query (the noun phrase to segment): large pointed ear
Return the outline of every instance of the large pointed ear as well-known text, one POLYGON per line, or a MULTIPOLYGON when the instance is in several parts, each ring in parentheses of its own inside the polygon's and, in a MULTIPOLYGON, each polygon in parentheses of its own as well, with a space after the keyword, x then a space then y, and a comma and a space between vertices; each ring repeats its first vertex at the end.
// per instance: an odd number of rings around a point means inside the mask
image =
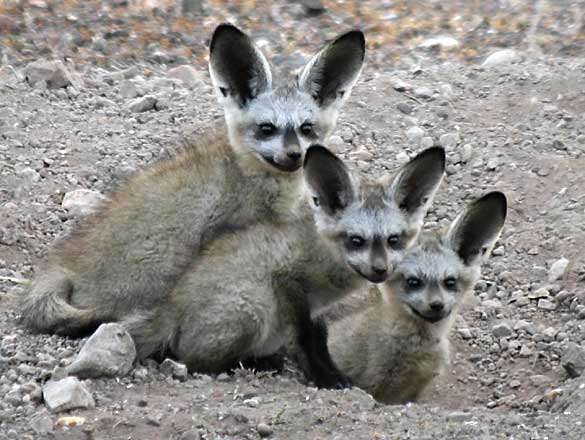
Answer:
POLYGON ((341 106, 350 93, 352 88, 359 76, 364 62, 365 52, 365 36, 360 30, 353 30, 340 36, 320 50, 308 63, 304 68, 299 77, 299 86, 312 96, 319 106, 324 108, 334 104, 341 106))
POLYGON ((507 201, 505 195, 500 192, 491 192, 470 204, 453 222, 447 234, 448 242, 457 253, 466 265, 480 264, 488 255, 500 234, 505 222, 507 211, 507 201))
POLYGON ((315 145, 308 148, 305 156, 304 167, 304 174, 305 180, 313 198, 315 205, 324 210, 328 215, 332 215, 348 206, 356 198, 356 190, 350 172, 342 161, 325 147, 319 145, 315 145))
POLYGON ((211 78, 219 100, 222 104, 229 100, 235 101, 238 106, 243 107, 250 101, 262 93, 271 89, 272 85, 272 74, 268 61, 247 35, 234 26, 227 22, 218 26, 214 32, 210 44, 209 67, 211 78))
POLYGON ((439 147, 432 147, 421 152, 402 167, 398 174, 393 180, 388 191, 389 197, 397 203, 400 209, 409 215, 415 223, 422 223, 424 217, 432 202, 434 196, 443 178, 445 169, 445 152, 443 148, 439 147))

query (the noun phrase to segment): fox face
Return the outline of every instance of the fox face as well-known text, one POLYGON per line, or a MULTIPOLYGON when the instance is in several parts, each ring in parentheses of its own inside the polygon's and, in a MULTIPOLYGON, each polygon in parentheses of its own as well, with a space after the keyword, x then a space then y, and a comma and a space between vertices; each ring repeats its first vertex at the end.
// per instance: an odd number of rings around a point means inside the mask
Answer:
POLYGON ((232 25, 223 24, 217 27, 211 39, 209 69, 219 102, 223 107, 231 144, 238 154, 254 157, 258 165, 266 169, 278 172, 294 172, 301 168, 306 150, 312 143, 325 141, 335 127, 339 109, 348 97, 362 69, 365 53, 365 38, 361 31, 351 31, 340 36, 317 53, 308 63, 296 79, 286 82, 274 78, 269 62, 248 36, 232 25))
POLYGON ((308 149, 304 167, 305 178, 311 198, 317 230, 354 271, 371 282, 378 283, 385 281, 394 270, 394 266, 419 233, 424 216, 443 177, 445 165, 445 154, 443 148, 432 148, 422 152, 403 167, 394 179, 386 179, 376 182, 356 182, 343 162, 323 147, 313 146, 308 149))
POLYGON ((505 221, 507 209, 505 196, 499 192, 492 192, 472 203, 453 223, 445 236, 422 239, 404 254, 395 271, 382 288, 398 300, 405 313, 416 319, 431 323, 437 323, 450 316, 462 302, 464 295, 472 289, 480 274, 481 263, 489 253, 499 236, 505 221))

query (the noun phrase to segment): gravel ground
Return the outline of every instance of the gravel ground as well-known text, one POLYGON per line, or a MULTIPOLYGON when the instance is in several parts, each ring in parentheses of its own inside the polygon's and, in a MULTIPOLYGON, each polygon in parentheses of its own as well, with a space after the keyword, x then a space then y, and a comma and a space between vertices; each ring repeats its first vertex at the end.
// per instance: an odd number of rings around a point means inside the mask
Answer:
POLYGON ((0 2, 0 416, 0 438, 116 439, 353 438, 406 439, 585 439, 585 331, 585 258, 582 251, 585 220, 585 68, 583 2, 551 1, 430 2, 396 1, 361 1, 359 7, 340 2, 325 2, 326 12, 310 17, 298 3, 238 1, 227 7, 219 1, 203 2, 203 11, 191 16, 160 2, 31 2, 0 2), (117 379, 90 379, 80 382, 92 396, 95 407, 50 413, 40 391, 44 383, 73 361, 83 341, 29 334, 15 325, 16 303, 53 242, 65 234, 87 213, 63 199, 68 192, 83 189, 105 195, 138 169, 180 148, 183 137, 196 136, 223 116, 213 96, 205 66, 206 43, 215 24, 228 18, 250 31, 272 60, 290 68, 298 67, 328 38, 354 25, 365 29, 368 39, 368 64, 342 116, 330 145, 361 172, 375 174, 398 167, 410 155, 429 145, 442 144, 448 151, 448 175, 427 218, 427 228, 445 226, 463 205, 490 189, 504 190, 510 200, 510 217, 496 249, 453 332, 453 362, 447 374, 436 381, 418 405, 382 406, 358 388, 347 391, 316 390, 306 384, 292 363, 281 376, 239 370, 228 376, 179 376, 153 362, 134 367, 128 375, 117 379), (30 63, 44 58, 63 60, 61 75, 40 81, 30 63), (192 68, 172 69, 188 63, 192 68))

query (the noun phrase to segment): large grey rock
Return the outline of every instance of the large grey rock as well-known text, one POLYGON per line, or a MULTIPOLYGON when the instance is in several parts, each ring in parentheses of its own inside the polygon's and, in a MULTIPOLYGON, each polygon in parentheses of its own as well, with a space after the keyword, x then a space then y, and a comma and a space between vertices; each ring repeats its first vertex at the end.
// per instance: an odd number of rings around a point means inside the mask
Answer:
POLYGON ((95 402, 91 394, 76 377, 68 377, 58 381, 50 381, 45 384, 43 388, 43 395, 47 408, 52 412, 60 412, 78 408, 91 408, 95 407, 95 402))
POLYGON ((73 76, 61 61, 48 61, 41 59, 28 64, 25 68, 24 73, 26 81, 33 87, 38 83, 44 82, 47 88, 53 89, 64 88, 75 83, 73 76))
POLYGON ((574 378, 582 375, 585 370, 585 348, 575 343, 570 342, 565 350, 562 355, 562 365, 565 370, 569 376, 574 378))
POLYGON ((132 368, 136 355, 136 350, 134 342, 129 334, 121 325, 113 323, 102 324, 83 346, 74 362, 66 368, 67 374, 77 376, 82 378, 113 377, 121 377, 127 375, 132 368))
POLYGON ((98 211, 108 199, 98 192, 86 189, 81 189, 72 191, 66 193, 62 202, 62 207, 68 210, 71 215, 78 216, 88 216, 98 211))

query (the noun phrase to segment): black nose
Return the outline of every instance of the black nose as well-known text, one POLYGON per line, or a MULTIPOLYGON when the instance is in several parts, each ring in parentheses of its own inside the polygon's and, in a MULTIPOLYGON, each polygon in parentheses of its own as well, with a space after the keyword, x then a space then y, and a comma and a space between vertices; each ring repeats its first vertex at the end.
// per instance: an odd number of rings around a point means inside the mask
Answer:
POLYGON ((439 312, 443 310, 444 308, 444 303, 443 303, 440 301, 434 301, 430 303, 430 308, 434 311, 439 312))
POLYGON ((377 275, 381 276, 386 274, 387 272, 387 268, 385 267, 372 267, 373 272, 377 275))
POLYGON ((287 153, 288 158, 295 162, 300 160, 301 156, 301 153, 296 151, 291 151, 287 153))

